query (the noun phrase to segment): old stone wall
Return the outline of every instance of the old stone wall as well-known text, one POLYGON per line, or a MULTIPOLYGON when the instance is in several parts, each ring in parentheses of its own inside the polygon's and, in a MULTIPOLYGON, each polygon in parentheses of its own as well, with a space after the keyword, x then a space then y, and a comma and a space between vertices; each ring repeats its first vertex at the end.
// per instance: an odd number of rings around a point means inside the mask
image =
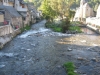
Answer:
POLYGON ((18 28, 22 28, 23 26, 22 21, 22 17, 15 17, 11 18, 12 25, 15 30, 15 27, 18 26, 18 28))
POLYGON ((0 36, 5 36, 5 35, 13 33, 13 29, 12 29, 11 25, 7 25, 5 26, 0 26, 0 36))
POLYGON ((22 18, 23 17, 13 17, 10 15, 9 14, 6 10, 5 12, 5 17, 6 15, 5 19, 10 21, 12 26, 13 26, 13 29, 15 25, 16 27, 18 24, 19 28, 22 28, 23 27, 22 18))

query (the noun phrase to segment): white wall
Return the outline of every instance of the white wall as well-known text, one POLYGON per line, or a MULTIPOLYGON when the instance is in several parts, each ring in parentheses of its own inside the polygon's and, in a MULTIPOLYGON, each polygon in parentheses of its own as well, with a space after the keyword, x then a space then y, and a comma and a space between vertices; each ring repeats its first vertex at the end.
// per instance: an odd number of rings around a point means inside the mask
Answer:
POLYGON ((97 10, 97 14, 96 17, 100 17, 100 4, 97 10))
POLYGON ((26 6, 24 7, 26 8, 22 8, 22 6, 20 6, 20 4, 18 0, 15 0, 15 7, 17 10, 18 11, 27 11, 28 10, 26 6))

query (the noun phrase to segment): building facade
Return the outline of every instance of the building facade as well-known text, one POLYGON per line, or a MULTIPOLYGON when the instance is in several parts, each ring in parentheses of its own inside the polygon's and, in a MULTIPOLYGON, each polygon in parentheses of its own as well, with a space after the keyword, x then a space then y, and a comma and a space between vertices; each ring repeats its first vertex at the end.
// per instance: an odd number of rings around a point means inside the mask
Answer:
POLYGON ((100 4, 97 10, 97 13, 96 17, 99 18, 100 18, 100 4))
POLYGON ((92 8, 90 7, 88 3, 87 4, 85 0, 81 0, 80 3, 80 7, 78 8, 77 9, 74 17, 74 21, 85 21, 87 17, 93 17, 94 16, 94 12, 92 8))

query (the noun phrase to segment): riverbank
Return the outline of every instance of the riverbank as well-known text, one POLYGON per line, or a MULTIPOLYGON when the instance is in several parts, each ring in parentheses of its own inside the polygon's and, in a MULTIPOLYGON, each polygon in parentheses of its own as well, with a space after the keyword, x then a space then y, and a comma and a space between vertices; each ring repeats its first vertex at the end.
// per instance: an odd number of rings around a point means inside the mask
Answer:
MULTIPOLYGON (((5 47, 1 50, 0 51, 0 74, 3 75, 41 75, 65 75, 67 74, 64 68, 63 69, 63 64, 70 61, 74 63, 76 67, 75 72, 76 72, 80 75, 99 75, 100 73, 100 42, 99 40, 100 36, 98 34, 94 33, 93 33, 90 29, 91 33, 87 33, 88 32, 88 28, 86 33, 77 34, 61 34, 63 33, 54 32, 51 30, 44 27, 45 21, 42 21, 38 23, 33 25, 31 29, 31 30, 28 31, 21 34, 13 39, 12 41, 5 45, 5 47)), ((83 30, 86 31, 86 29, 83 30)))

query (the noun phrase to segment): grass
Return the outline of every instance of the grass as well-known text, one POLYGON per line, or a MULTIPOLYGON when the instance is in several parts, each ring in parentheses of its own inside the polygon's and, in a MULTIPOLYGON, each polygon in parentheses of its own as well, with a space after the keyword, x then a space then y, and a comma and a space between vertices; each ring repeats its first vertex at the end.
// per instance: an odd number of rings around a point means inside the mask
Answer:
POLYGON ((72 24, 70 25, 78 25, 82 24, 82 23, 78 21, 74 21, 70 23, 72 24))
POLYGON ((69 29, 71 31, 78 31, 76 32, 81 33, 82 32, 80 27, 76 26, 70 26, 69 29))
POLYGON ((61 28, 60 24, 57 24, 49 22, 45 24, 45 27, 50 28, 54 31, 57 32, 62 32, 62 28, 61 28))
POLYGON ((21 29, 21 33, 22 32, 26 30, 30 30, 32 28, 28 25, 25 26, 25 27, 21 29))
POLYGON ((75 68, 75 67, 74 63, 70 62, 68 62, 64 64, 64 67, 67 73, 67 75, 79 75, 74 72, 75 68))

